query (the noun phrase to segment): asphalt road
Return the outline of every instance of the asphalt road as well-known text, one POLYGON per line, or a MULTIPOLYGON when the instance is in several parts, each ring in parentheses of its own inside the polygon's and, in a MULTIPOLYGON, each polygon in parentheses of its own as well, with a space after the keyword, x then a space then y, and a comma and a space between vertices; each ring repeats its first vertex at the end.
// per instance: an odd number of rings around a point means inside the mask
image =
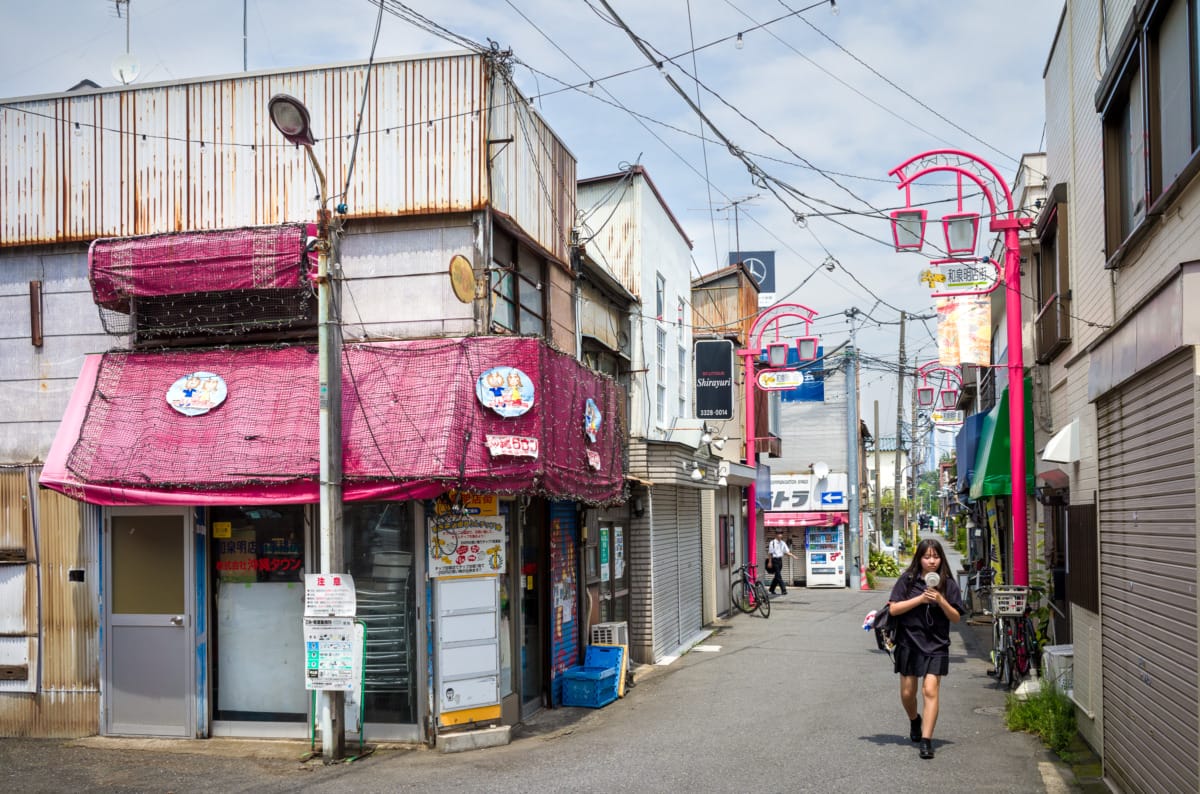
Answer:
POLYGON ((950 675, 942 682, 942 710, 935 735, 936 759, 920 760, 898 697, 898 680, 862 623, 865 614, 886 600, 886 592, 793 589, 774 603, 770 619, 739 615, 723 623, 707 641, 669 666, 655 669, 622 699, 602 709, 551 709, 516 731, 512 745, 451 755, 428 749, 384 748, 354 763, 330 766, 298 760, 308 744, 233 741, 149 742, 96 738, 80 741, 0 739, 0 791, 194 792, 277 791, 399 792, 449 789, 458 792, 860 792, 885 791, 1069 792, 1070 773, 1032 736, 1007 732, 1002 717, 1005 696, 986 673, 987 628, 955 627, 950 675))

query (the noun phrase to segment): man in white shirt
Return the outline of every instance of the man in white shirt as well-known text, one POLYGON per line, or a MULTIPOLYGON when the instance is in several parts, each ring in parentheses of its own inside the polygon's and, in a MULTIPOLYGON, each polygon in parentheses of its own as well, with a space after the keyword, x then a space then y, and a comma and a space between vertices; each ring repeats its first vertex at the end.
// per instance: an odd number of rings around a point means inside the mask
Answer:
POLYGON ((787 556, 797 559, 791 551, 784 537, 783 529, 777 529, 775 538, 771 540, 768 546, 768 555, 772 565, 773 577, 768 590, 774 595, 776 586, 780 588, 781 594, 786 594, 787 590, 782 576, 783 558, 787 556))

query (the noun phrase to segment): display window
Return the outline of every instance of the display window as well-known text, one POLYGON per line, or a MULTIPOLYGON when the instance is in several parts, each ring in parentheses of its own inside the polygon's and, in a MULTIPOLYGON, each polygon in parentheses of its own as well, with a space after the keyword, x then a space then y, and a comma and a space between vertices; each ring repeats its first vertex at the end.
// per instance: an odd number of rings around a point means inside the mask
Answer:
POLYGON ((215 720, 243 721, 304 722, 308 714, 308 694, 305 688, 303 627, 305 552, 305 507, 293 505, 264 507, 214 507, 209 510, 213 629, 213 694, 215 720))

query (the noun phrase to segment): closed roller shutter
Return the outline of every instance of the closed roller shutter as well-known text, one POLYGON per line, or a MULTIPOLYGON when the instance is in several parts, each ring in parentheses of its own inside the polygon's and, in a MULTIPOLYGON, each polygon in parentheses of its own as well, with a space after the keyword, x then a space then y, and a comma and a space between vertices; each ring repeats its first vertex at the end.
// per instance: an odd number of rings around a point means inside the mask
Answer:
POLYGON ((1128 384, 1108 394, 1097 403, 1100 513, 1100 564, 1105 770, 1124 790, 1132 792, 1200 791, 1198 763, 1197 639, 1195 466, 1193 353, 1190 348, 1141 373, 1128 384))
POLYGON ((652 529, 653 650, 655 661, 678 647, 679 625, 678 594, 678 563, 677 488, 671 486, 653 487, 651 492, 653 513, 651 525, 652 529))
POLYGON ((701 491, 689 488, 680 488, 678 492, 678 548, 678 579, 679 633, 674 647, 678 648, 681 644, 695 635, 703 627, 702 566, 702 537, 700 499, 701 491))

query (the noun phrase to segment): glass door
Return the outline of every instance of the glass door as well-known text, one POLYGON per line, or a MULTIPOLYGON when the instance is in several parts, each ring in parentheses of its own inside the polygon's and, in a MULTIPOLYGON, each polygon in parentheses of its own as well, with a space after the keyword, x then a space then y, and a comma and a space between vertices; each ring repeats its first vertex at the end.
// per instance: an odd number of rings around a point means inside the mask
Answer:
POLYGON ((543 627, 541 594, 543 586, 546 552, 544 545, 543 513, 540 502, 532 502, 521 511, 521 644, 520 653, 522 718, 541 708, 543 687, 543 627))

